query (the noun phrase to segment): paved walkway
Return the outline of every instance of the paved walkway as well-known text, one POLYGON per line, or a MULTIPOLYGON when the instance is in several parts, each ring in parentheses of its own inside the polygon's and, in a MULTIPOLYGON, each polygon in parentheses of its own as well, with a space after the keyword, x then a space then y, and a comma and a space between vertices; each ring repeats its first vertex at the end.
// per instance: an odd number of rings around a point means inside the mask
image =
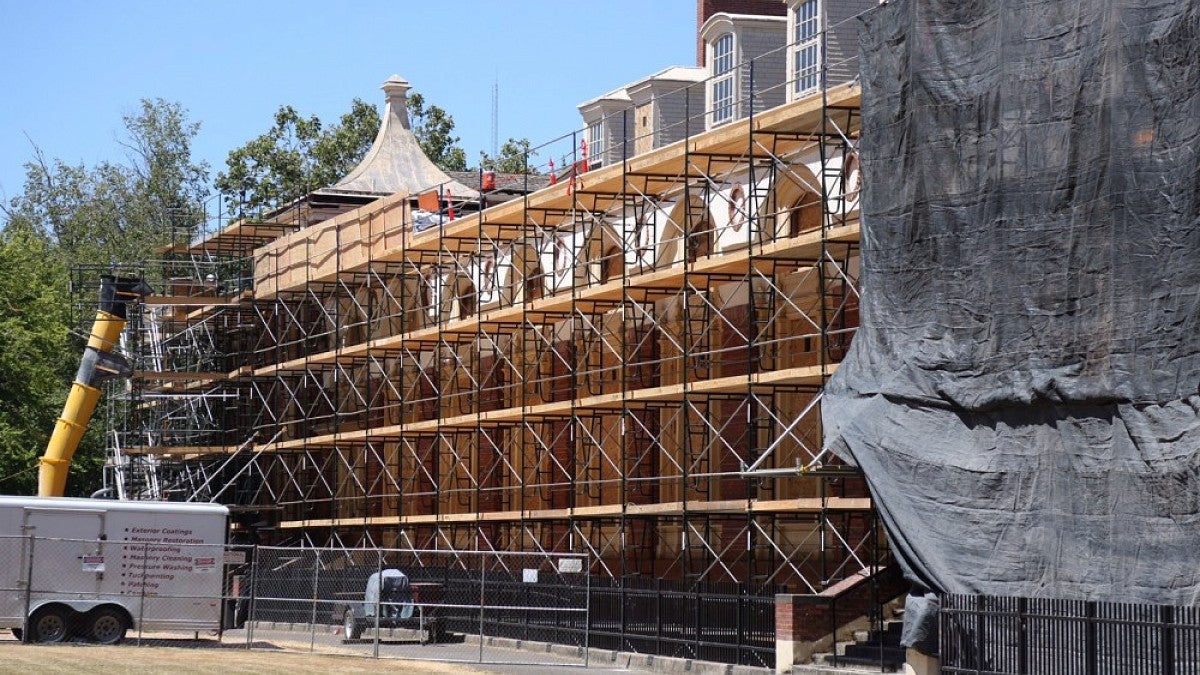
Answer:
MULTIPOLYGON (((646 655, 639 655, 592 649, 586 653, 581 647, 485 637, 482 646, 476 637, 451 634, 449 641, 435 644, 422 644, 416 631, 397 630, 385 632, 378 646, 378 657, 386 659, 413 659, 446 661, 484 672, 521 674, 569 672, 575 670, 599 673, 692 673, 716 675, 769 675, 773 670, 646 655)), ((350 642, 344 641, 337 627, 320 626, 311 634, 307 626, 278 626, 267 623, 267 627, 254 627, 252 638, 256 645, 267 643, 277 648, 369 657, 376 655, 376 644, 369 633, 362 639, 350 642)), ((222 642, 246 641, 248 637, 245 630, 226 632, 222 642)))
MULTIPOLYGON (((252 651, 263 653, 279 652, 315 654, 396 660, 400 669, 404 660, 451 663, 477 672, 522 675, 580 672, 595 673, 691 673, 715 675, 769 675, 771 670, 662 657, 621 653, 592 649, 587 654, 579 647, 541 643, 528 643, 502 638, 485 638, 482 645, 476 637, 452 634, 447 641, 435 644, 422 644, 416 631, 388 630, 377 645, 369 633, 362 639, 346 642, 336 627, 318 626, 316 631, 309 631, 307 626, 268 625, 250 631, 244 630, 228 630, 221 636, 187 633, 153 633, 140 636, 131 630, 124 644, 202 649, 238 649, 248 645, 252 651)), ((16 642, 7 631, 0 631, 0 641, 16 642)))
MULTIPOLYGON (((558 645, 537 649, 517 648, 517 644, 507 640, 485 641, 482 645, 474 638, 467 639, 460 635, 451 635, 447 642, 423 645, 415 632, 396 630, 392 636, 386 636, 376 644, 369 634, 360 640, 344 641, 341 635, 328 628, 318 627, 317 632, 255 628, 252 634, 252 648, 275 649, 368 657, 445 661, 460 664, 482 672, 505 673, 557 673, 575 669, 601 673, 647 672, 627 667, 615 666, 611 663, 594 663, 586 661, 581 649, 558 645)), ((221 641, 226 644, 247 642, 251 637, 246 630, 226 631, 221 641)))

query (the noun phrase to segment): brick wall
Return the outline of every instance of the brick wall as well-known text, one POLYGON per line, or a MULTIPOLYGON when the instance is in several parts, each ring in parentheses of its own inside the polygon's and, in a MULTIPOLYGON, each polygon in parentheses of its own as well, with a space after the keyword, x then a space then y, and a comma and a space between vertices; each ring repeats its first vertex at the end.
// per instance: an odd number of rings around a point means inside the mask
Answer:
POLYGON ((873 591, 869 577, 863 574, 853 576, 816 595, 777 594, 775 608, 777 649, 779 658, 785 663, 777 663, 777 673, 783 665, 789 667, 797 658, 806 659, 816 643, 829 636, 835 626, 839 628, 860 617, 868 616, 877 598, 884 603, 902 594, 909 588, 896 565, 881 570, 877 579, 878 587, 873 591))
POLYGON ((697 39, 696 65, 705 66, 705 46, 699 35, 700 28, 709 17, 716 13, 723 12, 734 14, 768 15, 773 16, 786 16, 787 7, 782 0, 697 0, 697 21, 696 25, 697 39))

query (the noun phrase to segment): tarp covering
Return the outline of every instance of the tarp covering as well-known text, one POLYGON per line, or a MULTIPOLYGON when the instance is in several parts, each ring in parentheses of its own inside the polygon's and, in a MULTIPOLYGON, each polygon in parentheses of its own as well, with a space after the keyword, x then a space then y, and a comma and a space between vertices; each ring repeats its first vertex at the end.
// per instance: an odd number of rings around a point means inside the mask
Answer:
POLYGON ((1200 599, 1200 166, 1200 1, 1088 0, 1025 2, 994 0, 896 0, 865 17, 862 32, 863 134, 860 148, 864 173, 861 327, 822 404, 827 445, 865 471, 893 544, 914 580, 944 592, 1193 605, 1200 599))

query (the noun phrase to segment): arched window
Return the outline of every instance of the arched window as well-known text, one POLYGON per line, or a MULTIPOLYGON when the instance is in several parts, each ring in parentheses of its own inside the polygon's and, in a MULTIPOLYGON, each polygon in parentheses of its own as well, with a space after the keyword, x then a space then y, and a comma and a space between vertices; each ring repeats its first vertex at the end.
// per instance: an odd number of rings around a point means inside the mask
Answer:
POLYGON ((730 121, 734 118, 735 106, 735 39, 733 33, 724 33, 713 42, 711 97, 712 120, 714 125, 730 121))

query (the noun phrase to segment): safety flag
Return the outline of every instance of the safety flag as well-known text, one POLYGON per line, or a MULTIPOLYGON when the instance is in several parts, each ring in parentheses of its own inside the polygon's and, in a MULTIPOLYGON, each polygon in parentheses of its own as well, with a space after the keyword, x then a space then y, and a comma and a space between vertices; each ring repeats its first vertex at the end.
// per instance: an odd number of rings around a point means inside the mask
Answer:
POLYGON ((450 190, 446 188, 445 194, 447 206, 447 211, 448 219, 452 222, 455 218, 455 211, 453 206, 452 197, 450 190))
POLYGON ((551 185, 557 184, 557 177, 555 168, 555 164, 552 158, 549 161, 549 181, 551 185))

